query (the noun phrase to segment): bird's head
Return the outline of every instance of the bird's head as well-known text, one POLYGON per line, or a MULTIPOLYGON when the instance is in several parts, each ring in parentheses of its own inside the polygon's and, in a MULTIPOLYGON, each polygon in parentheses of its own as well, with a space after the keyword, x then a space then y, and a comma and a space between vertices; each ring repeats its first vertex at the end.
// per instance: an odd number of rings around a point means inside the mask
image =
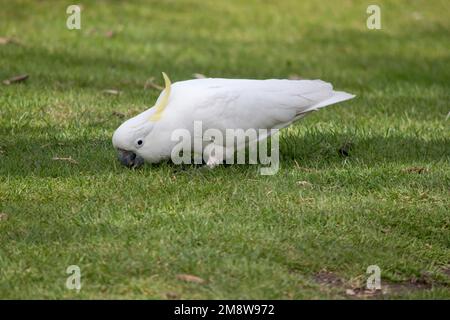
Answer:
POLYGON ((165 81, 165 88, 159 97, 154 107, 153 107, 126 121, 114 132, 112 139, 113 146, 118 152, 118 160, 124 165, 130 168, 136 168, 142 165, 144 161, 142 154, 146 147, 147 137, 154 127, 156 122, 161 118, 162 114, 168 103, 171 87, 171 82, 167 75, 163 72, 163 76, 165 81))

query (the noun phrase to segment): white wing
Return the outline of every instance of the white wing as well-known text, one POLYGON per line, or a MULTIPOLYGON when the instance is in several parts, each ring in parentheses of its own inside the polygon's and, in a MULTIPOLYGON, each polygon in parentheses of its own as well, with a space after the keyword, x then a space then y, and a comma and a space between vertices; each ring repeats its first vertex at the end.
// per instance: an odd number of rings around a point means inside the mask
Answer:
POLYGON ((333 91, 332 84, 319 80, 252 80, 230 79, 199 79, 179 82, 173 84, 169 104, 165 113, 182 117, 185 122, 202 121, 203 129, 213 128, 221 130, 230 129, 262 129, 281 128, 287 126, 307 113, 332 104, 351 99, 355 96, 344 92, 333 91))

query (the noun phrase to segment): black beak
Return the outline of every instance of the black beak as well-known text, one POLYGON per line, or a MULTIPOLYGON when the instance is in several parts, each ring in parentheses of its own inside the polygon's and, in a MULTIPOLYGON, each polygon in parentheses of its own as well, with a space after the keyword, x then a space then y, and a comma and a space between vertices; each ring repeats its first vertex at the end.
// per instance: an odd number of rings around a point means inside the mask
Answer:
POLYGON ((118 149, 118 158, 121 164, 129 168, 137 168, 141 166, 144 162, 143 158, 130 151, 129 151, 118 149))

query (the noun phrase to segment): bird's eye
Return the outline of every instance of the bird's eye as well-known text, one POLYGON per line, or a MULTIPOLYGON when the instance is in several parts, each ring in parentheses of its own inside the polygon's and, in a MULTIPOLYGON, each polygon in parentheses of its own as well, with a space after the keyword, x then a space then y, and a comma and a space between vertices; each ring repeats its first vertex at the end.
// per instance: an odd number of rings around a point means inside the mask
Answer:
POLYGON ((144 143, 144 141, 141 137, 140 139, 137 139, 135 143, 136 147, 137 148, 143 147, 142 146, 144 143))

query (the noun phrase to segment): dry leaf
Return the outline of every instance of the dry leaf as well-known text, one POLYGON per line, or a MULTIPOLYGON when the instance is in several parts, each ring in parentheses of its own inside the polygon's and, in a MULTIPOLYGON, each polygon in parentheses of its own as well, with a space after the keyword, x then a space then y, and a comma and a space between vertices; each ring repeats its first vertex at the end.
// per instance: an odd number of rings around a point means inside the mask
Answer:
POLYGON ((152 77, 148 79, 147 80, 144 86, 144 89, 152 88, 155 89, 162 91, 164 88, 154 83, 154 77, 152 77))
POLYGON ((199 277, 193 275, 185 274, 179 274, 175 277, 179 280, 185 281, 188 282, 196 283, 201 284, 205 283, 205 280, 199 277))
POLYGON ((0 45, 5 45, 12 44, 21 45, 21 42, 18 40, 13 38, 7 37, 0 37, 0 45))
POLYGON ((170 299, 179 299, 180 297, 180 295, 178 293, 174 292, 167 292, 166 295, 167 298, 170 299))
POLYGON ((297 183, 296 184, 300 186, 307 187, 313 186, 312 185, 310 182, 306 181, 297 181, 297 183))
POLYGON ((113 115, 117 117, 123 119, 121 118, 125 118, 125 114, 120 112, 114 111, 113 110, 112 115, 113 115))
POLYGON ((407 173, 415 173, 420 174, 427 173, 429 170, 427 168, 423 167, 409 167, 411 168, 406 168, 402 170, 402 172, 407 173))
POLYGON ((345 295, 354 296, 356 294, 354 290, 352 289, 346 289, 345 293, 347 294, 345 295))
POLYGON ((13 42, 11 38, 4 37, 0 37, 0 45, 5 45, 10 43, 13 42))
POLYGON ((193 77, 197 79, 201 79, 208 78, 204 75, 199 73, 195 73, 194 72, 193 77))
POLYGON ((105 37, 110 38, 111 38, 115 35, 114 31, 110 30, 109 30, 105 32, 105 37))
POLYGON ((25 74, 21 75, 15 76, 9 79, 3 81, 3 82, 5 85, 9 85, 15 83, 19 83, 24 81, 28 79, 29 77, 29 75, 28 74, 25 74))
POLYGON ((120 93, 120 91, 119 90, 111 89, 107 89, 102 91, 104 94, 115 95, 119 95, 120 93))
POLYGON ((8 215, 5 213, 0 213, 0 221, 5 220, 9 219, 8 218, 8 215))
POLYGON ((78 164, 78 162, 70 157, 53 157, 52 160, 57 161, 66 161, 73 164, 78 164))

